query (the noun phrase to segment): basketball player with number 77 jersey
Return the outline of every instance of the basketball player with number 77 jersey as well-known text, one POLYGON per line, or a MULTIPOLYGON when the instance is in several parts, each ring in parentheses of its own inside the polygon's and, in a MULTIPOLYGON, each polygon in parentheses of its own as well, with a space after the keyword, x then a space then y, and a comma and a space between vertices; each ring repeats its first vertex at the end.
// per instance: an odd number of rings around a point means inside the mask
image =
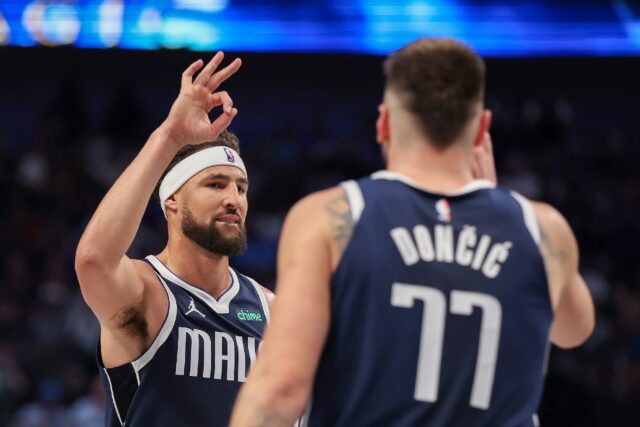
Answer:
POLYGON ((531 202, 518 194, 496 186, 488 129, 492 114, 484 108, 485 67, 481 58, 465 45, 449 39, 420 39, 393 53, 385 63, 386 85, 376 126, 387 168, 368 177, 305 197, 290 210, 280 238, 276 303, 261 353, 238 397, 230 426, 289 426, 306 409, 305 426, 531 427, 537 425, 536 413, 543 389, 545 362, 550 342, 565 349, 580 345, 593 331, 595 314, 591 297, 578 271, 578 249, 573 233, 561 214, 548 204, 531 202))

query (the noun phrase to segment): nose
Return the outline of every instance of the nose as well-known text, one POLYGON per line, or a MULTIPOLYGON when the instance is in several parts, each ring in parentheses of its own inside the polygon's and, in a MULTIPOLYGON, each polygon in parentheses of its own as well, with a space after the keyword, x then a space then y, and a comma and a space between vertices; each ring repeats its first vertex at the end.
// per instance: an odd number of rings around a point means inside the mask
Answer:
POLYGON ((223 201, 225 208, 232 208, 237 209, 240 205, 240 197, 237 186, 233 185, 228 185, 226 189, 223 201))

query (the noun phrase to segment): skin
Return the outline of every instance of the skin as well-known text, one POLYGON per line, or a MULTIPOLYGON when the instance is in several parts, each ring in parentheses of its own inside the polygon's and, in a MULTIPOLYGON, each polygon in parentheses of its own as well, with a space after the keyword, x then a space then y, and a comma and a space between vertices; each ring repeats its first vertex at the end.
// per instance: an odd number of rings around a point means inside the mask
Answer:
MULTIPOLYGON (((182 74, 180 92, 164 122, 151 135, 137 156, 116 181, 101 202, 82 235, 76 252, 75 267, 83 296, 99 320, 101 328, 101 351, 105 367, 115 367, 135 360, 152 343, 159 331, 168 311, 168 296, 150 266, 144 261, 129 258, 126 254, 137 232, 149 200, 160 177, 175 155, 185 145, 202 143, 213 140, 231 123, 237 112, 229 95, 224 91, 215 92, 221 84, 239 69, 241 62, 237 59, 218 71, 224 55, 219 51, 203 69, 203 60, 194 61, 182 74), (222 111, 212 122, 209 117, 210 110, 222 106, 222 111)), ((231 284, 228 269, 228 257, 206 252, 182 234, 180 225, 184 206, 189 207, 198 222, 205 223, 213 217, 217 217, 216 225, 224 234, 230 236, 238 232, 238 222, 244 222, 247 211, 246 193, 248 182, 241 170, 230 166, 216 166, 205 169, 193 177, 166 201, 168 228, 168 243, 158 257, 170 269, 190 283, 217 297, 231 284), (238 215, 224 215, 232 207, 238 215)))
MULTIPOLYGON (((278 296, 260 356, 238 398, 231 422, 231 427, 291 426, 304 410, 327 335, 331 319, 330 302, 330 279, 351 236, 353 227, 346 196, 341 188, 333 188, 307 196, 296 204, 287 215, 279 243, 277 288, 278 296)), ((491 141, 488 131, 492 115, 480 105, 460 137, 450 148, 443 151, 435 149, 416 124, 416 118, 402 107, 395 93, 386 92, 377 123, 377 139, 387 160, 387 170, 403 174, 422 187, 437 193, 451 193, 474 179, 496 180, 491 141)), ((578 250, 572 231, 560 213, 549 205, 534 202, 534 208, 543 236, 540 247, 544 260, 555 319, 552 326, 551 341, 560 347, 569 348, 580 344, 590 335, 594 325, 594 310, 590 295, 578 271, 578 250)))

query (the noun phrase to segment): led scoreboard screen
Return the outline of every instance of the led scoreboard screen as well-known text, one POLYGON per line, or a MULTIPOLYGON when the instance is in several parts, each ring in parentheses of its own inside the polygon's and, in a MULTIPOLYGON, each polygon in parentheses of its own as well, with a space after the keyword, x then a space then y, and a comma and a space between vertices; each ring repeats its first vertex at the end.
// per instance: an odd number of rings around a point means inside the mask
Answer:
POLYGON ((481 54, 492 56, 580 55, 636 55, 640 53, 640 2, 619 0, 602 1, 530 0, 495 1, 490 0, 182 0, 0 0, 0 45, 31 46, 47 46, 70 45, 81 48, 172 49, 253 51, 260 52, 348 52, 384 54, 419 36, 447 36, 461 39, 475 47, 481 54))

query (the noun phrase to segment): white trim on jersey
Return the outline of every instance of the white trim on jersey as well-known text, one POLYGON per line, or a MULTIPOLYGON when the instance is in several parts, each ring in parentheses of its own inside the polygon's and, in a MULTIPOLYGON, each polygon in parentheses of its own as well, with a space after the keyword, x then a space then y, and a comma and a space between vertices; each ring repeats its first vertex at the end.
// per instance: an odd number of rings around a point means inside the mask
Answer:
POLYGON ((313 396, 311 395, 308 399, 306 406, 305 404, 305 409, 302 415, 298 421, 299 425, 299 427, 308 427, 309 423, 309 420, 313 404, 313 396))
POLYGON ((141 382, 140 380, 139 371, 134 368, 134 371, 136 378, 137 385, 139 386, 141 382))
POLYGON ((363 197, 362 192, 358 184, 355 180, 350 180, 341 183, 340 186, 345 192, 349 201, 350 209, 353 221, 356 222, 360 219, 363 210, 365 206, 365 202, 363 197))
POLYGON ((263 311, 265 315, 267 324, 270 322, 270 311, 265 292, 262 286, 255 281, 255 280, 247 276, 243 276, 248 279, 255 288, 262 305, 263 311))
POLYGON ((551 341, 550 338, 547 342, 546 350, 545 351, 545 355, 544 359, 542 372, 543 376, 546 376, 547 374, 550 356, 551 346, 551 341))
POLYGON ((160 275, 156 273, 167 294, 169 302, 169 307, 167 315, 161 329, 149 348, 138 358, 130 363, 135 370, 138 386, 140 383, 138 372, 144 368, 153 358, 160 347, 168 338, 174 326, 177 312, 177 304, 173 294, 160 275))
POLYGON ((236 273, 230 267, 229 270, 232 280, 231 286, 224 292, 218 300, 214 298, 209 294, 203 290, 184 281, 176 275, 154 256, 150 255, 145 258, 160 272, 163 277, 181 287, 197 297, 214 311, 219 314, 225 314, 229 313, 229 305, 231 301, 238 293, 240 289, 240 285, 236 273))
POLYGON ((118 407, 116 402, 112 384, 108 371, 106 368, 102 368, 107 378, 109 385, 111 397, 113 404, 118 420, 123 427, 124 423, 119 412, 118 407))
POLYGON ((395 172, 385 170, 381 170, 372 174, 370 178, 375 179, 393 180, 402 182, 410 186, 420 190, 447 197, 457 196, 470 193, 481 189, 494 188, 496 187, 494 183, 488 180, 474 180, 470 182, 454 192, 446 193, 435 192, 423 187, 405 175, 395 172))
POLYGON ((534 427, 540 427, 539 417, 538 417, 537 413, 532 415, 532 420, 534 427))
POLYGON ((541 235, 539 225, 537 220, 532 206, 530 201, 515 191, 511 191, 512 196, 520 205, 523 213, 525 224, 531 235, 536 244, 540 245, 541 235))

